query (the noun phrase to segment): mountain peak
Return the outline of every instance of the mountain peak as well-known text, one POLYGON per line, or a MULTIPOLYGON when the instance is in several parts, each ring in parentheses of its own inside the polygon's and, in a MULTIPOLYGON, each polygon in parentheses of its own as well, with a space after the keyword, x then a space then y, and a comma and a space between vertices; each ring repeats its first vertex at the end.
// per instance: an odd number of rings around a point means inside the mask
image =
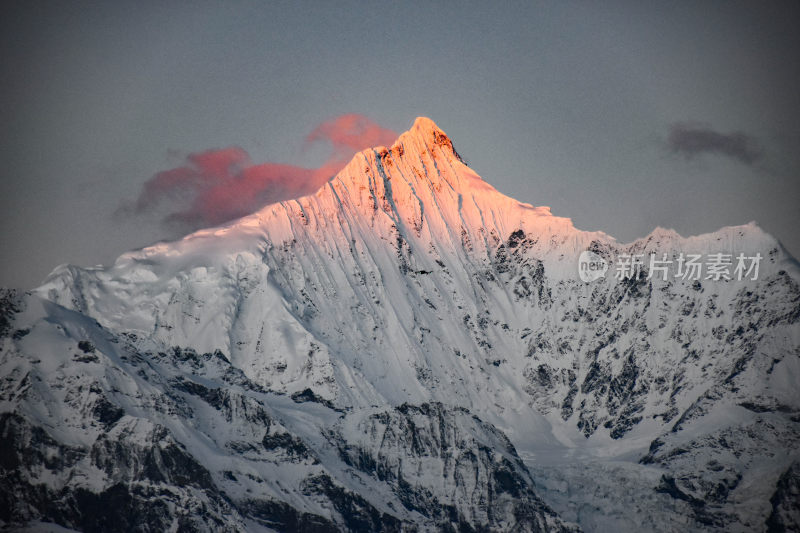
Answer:
POLYGON ((444 131, 436 125, 434 121, 427 117, 417 117, 411 128, 400 136, 391 147, 392 151, 401 155, 404 151, 416 149, 421 152, 432 151, 437 147, 441 148, 463 162, 461 158, 455 150, 452 141, 444 131))
POLYGON ((427 117, 420 116, 416 118, 409 132, 428 140, 433 140, 445 138, 449 139, 443 130, 436 125, 434 121, 427 117))
POLYGON ((503 196, 467 166, 455 149, 449 136, 428 117, 418 117, 409 129, 400 135, 390 147, 378 146, 363 150, 354 156, 348 165, 337 174, 332 183, 342 182, 350 185, 352 190, 366 190, 375 198, 398 198, 405 194, 415 199, 410 204, 433 202, 438 204, 463 202, 459 195, 470 198, 474 195, 480 196, 479 204, 503 196))
POLYGON ((333 182, 341 181, 370 190, 374 195, 376 186, 382 191, 377 191, 378 196, 383 195, 382 189, 388 185, 388 181, 394 180, 396 187, 404 187, 400 182, 405 182, 418 192, 424 189, 432 189, 439 193, 443 186, 450 191, 463 191, 476 186, 482 190, 493 189, 465 165, 447 134, 428 117, 418 117, 410 128, 399 136, 390 147, 378 146, 365 149, 355 155, 348 165, 338 173, 333 182))

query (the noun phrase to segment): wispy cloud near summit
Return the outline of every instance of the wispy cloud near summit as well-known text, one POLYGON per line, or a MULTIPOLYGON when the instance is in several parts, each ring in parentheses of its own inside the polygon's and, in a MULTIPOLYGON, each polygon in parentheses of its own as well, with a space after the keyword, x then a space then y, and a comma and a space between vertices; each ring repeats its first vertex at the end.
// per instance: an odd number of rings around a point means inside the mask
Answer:
POLYGON ((308 168, 273 162, 254 164, 246 151, 238 147, 212 149, 188 155, 181 166, 157 173, 144 184, 137 200, 122 207, 120 212, 139 215, 158 213, 163 217, 163 222, 174 229, 188 231, 218 224, 249 214, 268 204, 312 193, 320 187, 345 165, 356 151, 373 146, 391 144, 397 136, 393 131, 382 127, 364 116, 357 114, 346 114, 322 123, 313 129, 305 140, 306 147, 317 142, 329 143, 333 151, 324 164, 317 168, 308 168))
POLYGON ((330 142, 334 150, 334 156, 349 158, 353 153, 368 147, 383 145, 389 146, 398 137, 394 131, 384 128, 362 115, 353 113, 343 115, 324 122, 317 126, 306 138, 308 144, 320 141, 330 142))

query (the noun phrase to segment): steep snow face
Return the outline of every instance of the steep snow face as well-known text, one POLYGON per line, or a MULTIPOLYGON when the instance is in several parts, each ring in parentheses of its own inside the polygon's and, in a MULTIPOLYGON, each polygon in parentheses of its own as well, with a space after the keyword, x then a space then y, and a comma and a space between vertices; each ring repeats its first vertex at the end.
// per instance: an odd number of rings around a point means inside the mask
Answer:
MULTIPOLYGON (((550 279, 574 278, 575 258, 594 239, 610 240, 603 234, 577 231, 568 219, 552 216, 547 208, 535 208, 501 195, 460 161, 448 137, 428 119, 421 118, 391 147, 365 150, 315 195, 277 204, 225 227, 197 232, 176 243, 162 244, 123 256, 110 269, 88 270, 65 267, 57 271, 36 293, 91 316, 113 330, 132 332, 167 345, 193 346, 202 351, 222 350, 254 380, 293 392, 311 386, 331 399, 355 380, 380 385, 377 392, 362 386, 341 400, 347 404, 398 403, 430 397, 427 386, 419 387, 416 370, 431 366, 431 352, 460 347, 462 352, 472 352, 475 342, 459 331, 455 337, 442 328, 432 347, 418 341, 431 328, 422 324, 443 313, 460 318, 484 312, 485 303, 474 302, 475 273, 493 274, 494 254, 511 234, 526 235, 526 257, 548 269, 550 279)), ((513 304, 503 288, 492 290, 493 305, 513 318, 513 304)), ((473 370, 464 364, 459 372, 469 377, 473 370)))
MULTIPOLYGON (((394 471, 414 457, 422 464, 448 453, 430 448, 406 458, 413 436, 385 438, 387 427, 420 427, 419 416, 450 420, 451 427, 466 427, 465 418, 452 409, 466 409, 486 427, 506 435, 557 511, 588 528, 658 529, 751 527, 792 516, 791 506, 770 507, 779 479, 789 488, 797 468, 800 362, 800 269, 777 242, 752 223, 688 239, 660 228, 644 238, 625 245, 602 233, 577 230, 570 220, 502 195, 464 164, 447 135, 428 119, 421 118, 391 146, 364 150, 314 195, 272 205, 238 221, 124 255, 109 268, 59 267, 34 295, 50 306, 36 321, 60 323, 68 310, 89 318, 147 360, 176 347, 218 356, 264 393, 314 397, 322 405, 349 413, 345 424, 319 418, 306 422, 330 437, 324 447, 317 432, 291 433, 313 451, 333 444, 354 469, 383 468, 383 503, 367 498, 375 508, 389 513, 388 500, 441 524, 431 512, 441 502, 470 524, 505 523, 515 511, 504 503, 494 511, 464 512, 481 501, 454 497, 453 486, 394 471), (678 262, 683 254, 762 254, 758 278, 738 280, 649 276, 647 263, 640 278, 616 279, 613 271, 589 284, 578 277, 578 257, 589 250, 613 266, 624 256, 640 254, 678 262), (615 505, 594 501, 593 478, 608 480, 602 488, 615 505), (623 481, 637 487, 636 496, 623 494, 623 481), (433 495, 438 503, 416 501, 423 494, 433 495)), ((4 357, 48 351, 46 340, 35 348, 12 336, 5 345, 4 357)), ((457 441, 479 450, 491 436, 476 427, 457 441)), ((492 470, 479 453, 471 467, 486 488, 492 470)), ((319 455, 330 479, 342 480, 338 468, 319 455)), ((461 479, 446 460, 436 471, 461 479)), ((527 487, 525 470, 518 471, 513 486, 527 487)), ((302 513, 320 514, 305 502, 302 513)), ((398 511, 397 520, 416 520, 398 511)), ((181 443, 182 429, 170 432, 181 443)))

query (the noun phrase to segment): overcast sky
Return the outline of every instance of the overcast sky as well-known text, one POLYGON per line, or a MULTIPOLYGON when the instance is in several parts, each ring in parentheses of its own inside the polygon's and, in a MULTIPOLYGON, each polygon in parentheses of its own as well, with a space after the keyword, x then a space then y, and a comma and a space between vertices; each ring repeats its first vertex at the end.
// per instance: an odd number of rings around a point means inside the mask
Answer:
MULTIPOLYGON (((314 169, 335 165, 347 145, 321 125, 348 113, 370 117, 377 139, 387 131, 402 132, 420 115, 428 116, 450 135, 459 151, 482 177, 506 194, 571 218, 580 229, 605 231, 621 241, 631 241, 662 225, 688 236, 754 220, 784 243, 795 256, 800 256, 800 2, 554 2, 538 4, 393 3, 159 2, 11 2, 3 2, 0 18, 0 103, 2 175, 0 187, 0 286, 33 288, 60 262, 89 266, 112 261, 118 254, 185 231, 167 213, 142 210, 145 184, 163 185, 164 172, 178 168, 188 180, 202 163, 197 155, 214 149, 252 165, 286 162, 287 179, 315 179, 314 169)), ((282 168, 272 165, 265 179, 273 179, 282 168)), ((185 223, 186 205, 172 214, 185 223)), ((171 190, 172 199, 180 203, 182 190, 171 190)), ((223 177, 236 184, 239 175, 223 177)))

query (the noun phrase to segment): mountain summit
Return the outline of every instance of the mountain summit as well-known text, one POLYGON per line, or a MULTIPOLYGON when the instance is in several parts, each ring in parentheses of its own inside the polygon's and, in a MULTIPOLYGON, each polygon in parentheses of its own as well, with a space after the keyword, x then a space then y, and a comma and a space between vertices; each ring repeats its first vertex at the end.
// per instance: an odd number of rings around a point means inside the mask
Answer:
POLYGON ((455 151, 452 142, 445 132, 438 127, 432 120, 426 117, 418 117, 414 122, 410 130, 401 135, 391 148, 394 149, 399 146, 406 147, 418 154, 422 153, 427 150, 431 151, 437 147, 443 147, 449 150, 457 159, 462 160, 455 151))
POLYGON ((62 265, 30 295, 2 294, 0 424, 4 454, 0 519, 7 523, 54 522, 72 529, 101 530, 133 527, 146 516, 148 529, 323 531, 476 530, 567 531, 579 528, 662 531, 791 528, 798 523, 792 488, 800 484, 800 398, 795 385, 800 376, 800 271, 778 242, 751 223, 688 239, 665 229, 625 245, 603 233, 577 230, 569 219, 502 195, 462 162, 448 136, 429 119, 421 118, 391 146, 366 149, 314 194, 268 206, 240 220, 122 255, 113 266, 88 269, 62 265), (761 258, 757 272, 739 276, 687 275, 686 259, 741 256, 761 258), (586 254, 609 267, 607 275, 584 282, 577 268, 586 254), (641 256, 638 275, 615 276, 614 267, 641 256))

